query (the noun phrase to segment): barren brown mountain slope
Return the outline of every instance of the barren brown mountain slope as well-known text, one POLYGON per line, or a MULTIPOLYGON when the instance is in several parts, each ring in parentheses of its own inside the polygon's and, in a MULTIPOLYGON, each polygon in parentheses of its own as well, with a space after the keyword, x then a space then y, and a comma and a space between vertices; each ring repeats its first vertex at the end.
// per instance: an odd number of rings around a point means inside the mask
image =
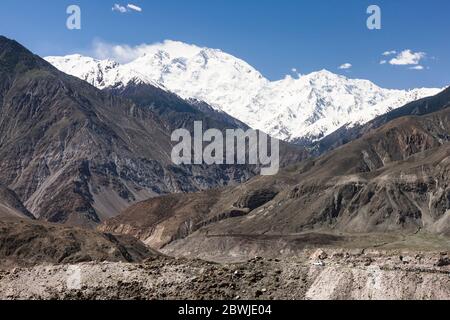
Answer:
POLYGON ((34 219, 34 216, 27 210, 18 197, 13 191, 5 187, 0 185, 0 219, 15 217, 19 218, 23 218, 34 219))
POLYGON ((17 218, 1 218, 0 223, 0 268, 23 266, 32 266, 40 264, 54 264, 87 262, 92 261, 101 262, 105 261, 122 262, 139 262, 147 258, 159 255, 156 251, 150 249, 135 239, 129 236, 115 236, 94 231, 64 226, 17 218))
MULTIPOLYGON (((357 140, 314 160, 308 160, 287 169, 272 177, 257 177, 240 186, 216 191, 212 196, 204 193, 177 196, 175 202, 172 196, 149 200, 128 209, 119 216, 104 223, 100 228, 112 232, 120 232, 137 236, 147 244, 170 251, 174 254, 194 251, 198 252, 197 248, 205 248, 214 241, 217 245, 213 249, 222 248, 226 251, 231 241, 253 237, 273 237, 274 242, 280 237, 312 232, 362 234, 372 233, 383 234, 389 233, 400 234, 429 233, 449 239, 450 230, 450 109, 445 109, 428 115, 399 118, 357 140)), ((448 245, 447 240, 443 240, 444 246, 448 245)))

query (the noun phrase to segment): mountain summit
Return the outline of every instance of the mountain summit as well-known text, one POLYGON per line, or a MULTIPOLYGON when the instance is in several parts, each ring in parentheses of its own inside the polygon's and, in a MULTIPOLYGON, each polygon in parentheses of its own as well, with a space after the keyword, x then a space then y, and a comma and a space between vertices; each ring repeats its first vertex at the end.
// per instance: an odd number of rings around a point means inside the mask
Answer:
POLYGON ((203 48, 175 41, 166 41, 162 43, 139 47, 131 61, 121 64, 111 60, 98 60, 78 55, 59 57, 46 57, 48 61, 64 72, 78 77, 100 88, 127 86, 132 81, 155 84, 173 92, 184 98, 192 98, 206 102, 215 108, 225 112, 253 128, 261 130, 279 139, 306 143, 319 140, 345 125, 363 124, 380 115, 402 106, 409 102, 438 93, 441 89, 390 90, 381 88, 367 80, 350 79, 324 70, 295 78, 288 76, 278 81, 270 81, 254 68, 244 61, 217 49, 203 48))

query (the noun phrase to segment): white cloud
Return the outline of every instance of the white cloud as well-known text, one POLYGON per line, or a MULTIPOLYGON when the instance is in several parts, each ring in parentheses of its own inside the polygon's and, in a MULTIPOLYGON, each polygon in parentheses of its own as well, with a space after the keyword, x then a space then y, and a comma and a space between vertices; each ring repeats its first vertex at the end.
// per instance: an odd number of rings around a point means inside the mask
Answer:
POLYGON ((388 62, 385 60, 381 60, 380 63, 382 65, 386 64, 388 62))
POLYGON ((133 11, 140 12, 144 11, 142 9, 142 8, 136 5, 132 4, 127 4, 126 6, 118 4, 114 4, 112 11, 115 11, 121 13, 125 13, 133 11))
POLYGON ((122 13, 125 13, 129 10, 126 7, 118 4, 114 4, 113 8, 112 6, 112 11, 114 11, 122 13))
POLYGON ((133 47, 126 45, 117 45, 104 42, 100 41, 94 41, 93 46, 93 54, 96 58, 101 59, 111 59, 120 63, 126 63, 132 61, 145 54, 148 46, 144 44, 133 47))
POLYGON ((292 74, 293 74, 299 78, 303 75, 299 72, 298 73, 298 69, 294 67, 294 68, 291 69, 292 74))
POLYGON ((167 51, 176 56, 181 55, 188 57, 196 56, 202 49, 194 45, 189 45, 182 42, 167 40, 161 43, 158 42, 149 44, 143 44, 132 46, 125 44, 116 44, 105 42, 100 39, 94 39, 91 50, 89 50, 89 55, 98 59, 109 59, 121 63, 127 63, 132 61, 147 54, 152 55, 157 54, 163 45, 167 51))
POLYGON ((385 56, 389 56, 392 55, 397 54, 397 51, 393 50, 391 51, 386 51, 381 55, 385 56))
POLYGON ((408 69, 415 70, 424 70, 424 67, 420 65, 416 65, 418 66, 411 67, 408 69))
POLYGON ((426 53, 422 52, 414 52, 408 49, 401 52, 394 58, 388 62, 392 65, 419 65, 422 59, 426 57, 426 53))
POLYGON ((142 12, 142 8, 133 4, 128 4, 127 7, 131 10, 137 11, 138 12, 142 12))
POLYGON ((344 63, 346 64, 342 64, 341 67, 340 65, 338 69, 343 70, 347 70, 351 68, 352 68, 352 64, 348 63, 344 63))

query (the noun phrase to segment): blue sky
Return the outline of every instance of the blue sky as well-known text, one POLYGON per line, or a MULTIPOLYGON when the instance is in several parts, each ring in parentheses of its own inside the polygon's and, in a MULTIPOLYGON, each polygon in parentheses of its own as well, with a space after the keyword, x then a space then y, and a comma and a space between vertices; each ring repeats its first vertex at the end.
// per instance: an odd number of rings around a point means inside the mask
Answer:
POLYGON ((128 1, 90 0, 42 0, 38 1, 2 0, 0 12, 0 34, 17 40, 40 55, 57 55, 80 52, 89 53, 95 40, 109 43, 134 45, 158 42, 168 39, 221 49, 247 61, 271 80, 281 79, 294 68, 303 73, 324 69, 352 77, 369 79, 382 86, 390 88, 439 87, 450 85, 450 18, 450 0, 430 0, 426 1, 410 0, 307 0, 132 0, 128 1), (70 31, 65 27, 67 17, 66 9, 69 4, 80 5, 82 12, 82 30, 70 31), (373 31, 366 28, 367 6, 377 4, 382 9, 382 29, 373 31), (112 10, 115 3, 126 6, 129 2, 142 8, 142 12, 132 11, 123 14, 112 10), (396 54, 383 58, 382 52, 394 50, 398 53, 410 49, 412 53, 394 60, 396 54), (404 65, 392 65, 389 61, 402 61, 402 58, 418 64, 404 65), (345 62, 353 66, 343 71, 337 68, 345 62), (411 70, 419 66, 423 66, 423 70, 411 70))

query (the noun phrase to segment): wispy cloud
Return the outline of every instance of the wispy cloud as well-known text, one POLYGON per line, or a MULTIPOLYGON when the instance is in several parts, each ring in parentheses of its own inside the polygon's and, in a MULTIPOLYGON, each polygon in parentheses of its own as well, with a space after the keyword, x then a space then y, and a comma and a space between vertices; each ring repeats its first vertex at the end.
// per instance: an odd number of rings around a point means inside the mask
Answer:
POLYGON ((128 4, 127 7, 128 8, 131 10, 137 11, 138 12, 142 12, 142 8, 136 5, 132 4, 128 4))
POLYGON ((394 50, 390 51, 385 51, 382 55, 384 58, 380 61, 380 65, 384 65, 389 64, 395 66, 408 66, 408 69, 413 70, 423 70, 426 68, 422 64, 423 59, 427 58, 427 53, 423 52, 415 52, 410 49, 407 49, 400 52, 394 50))
POLYGON ((426 53, 424 52, 413 52, 412 50, 408 49, 401 52, 394 58, 389 61, 389 64, 394 65, 403 65, 401 66, 410 65, 419 65, 422 59, 426 57, 426 53))
POLYGON ((120 63, 127 63, 132 61, 150 52, 155 52, 154 48, 171 42, 167 41, 162 43, 147 44, 143 44, 132 46, 125 44, 115 44, 104 41, 100 39, 95 39, 92 44, 92 47, 89 54, 98 59, 110 59, 120 63))
POLYGON ((386 51, 383 53, 381 54, 384 56, 388 56, 392 55, 397 54, 397 51, 396 50, 392 50, 390 51, 386 51))
POLYGON ((134 4, 120 5, 122 4, 114 4, 113 8, 112 6, 112 11, 118 12, 121 13, 125 13, 133 11, 138 12, 142 12, 143 10, 142 8, 134 4))
POLYGON ((126 13, 128 11, 127 7, 117 4, 114 4, 113 8, 112 6, 112 11, 123 13, 126 13))
POLYGON ((144 45, 133 47, 126 45, 118 45, 96 40, 93 44, 93 53, 96 58, 103 59, 112 59, 120 63, 126 63, 131 61, 137 58, 145 53, 147 45, 144 45))
POLYGON ((338 69, 343 70, 347 70, 351 68, 352 68, 352 64, 348 63, 346 63, 342 64, 342 65, 338 67, 338 69))
POLYGON ((166 47, 167 50, 171 52, 176 52, 175 55, 179 54, 179 52, 183 52, 183 55, 188 56, 195 56, 202 50, 199 47, 176 41, 168 40, 147 44, 144 43, 139 45, 132 46, 125 44, 117 44, 106 42, 101 39, 97 38, 93 42, 88 54, 98 59, 110 59, 120 63, 127 63, 145 55, 154 55, 159 53, 162 46, 166 47))

